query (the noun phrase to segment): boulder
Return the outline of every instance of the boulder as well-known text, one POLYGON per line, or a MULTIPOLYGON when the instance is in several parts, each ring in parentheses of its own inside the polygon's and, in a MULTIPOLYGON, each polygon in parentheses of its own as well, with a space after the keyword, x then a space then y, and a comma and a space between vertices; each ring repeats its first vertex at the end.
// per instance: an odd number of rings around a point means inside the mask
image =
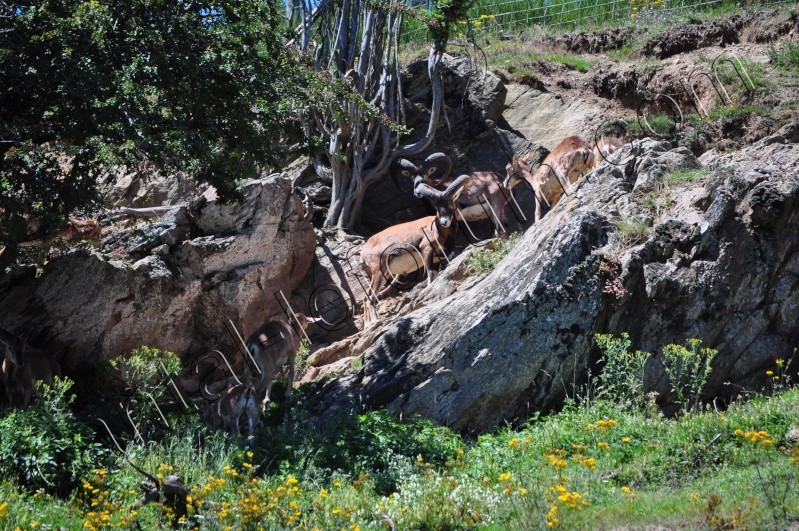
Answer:
POLYGON ((188 207, 179 207, 160 220, 144 224, 107 238, 99 251, 76 249, 47 264, 40 276, 25 270, 0 278, 0 327, 28 338, 29 343, 51 349, 63 357, 67 373, 129 352, 142 344, 169 350, 182 355, 200 353, 212 348, 233 350, 234 344, 225 326, 230 319, 242 334, 248 334, 270 316, 281 312, 280 290, 292 304, 291 291, 300 284, 310 266, 315 242, 312 225, 305 219, 300 198, 292 192, 291 181, 279 176, 249 182, 241 190, 244 197, 242 203, 224 204, 202 200, 188 207))
MULTIPOLYGON (((707 176, 683 190, 674 190, 672 205, 658 216, 652 215, 637 187, 647 189, 664 179, 668 172, 699 164, 690 152, 648 139, 619 151, 580 182, 575 192, 563 198, 546 216, 520 237, 514 249, 491 273, 451 295, 369 331, 361 369, 324 385, 312 411, 326 419, 334 410, 385 407, 403 416, 418 414, 467 433, 482 433, 508 422, 524 422, 533 412, 555 409, 584 382, 599 356, 594 334, 629 332, 634 346, 657 354, 662 346, 695 338, 718 350, 705 396, 731 398, 744 390, 767 384, 764 370, 778 358, 788 358, 799 341, 799 153, 794 124, 737 153, 714 157, 707 176), (648 219, 654 224, 637 240, 621 229, 620 219, 648 219), (607 274, 600 265, 610 262, 619 265, 617 278, 607 274), (623 291, 605 289, 611 282, 620 282, 623 291)), ((648 384, 663 392, 664 378, 651 363, 648 384)))

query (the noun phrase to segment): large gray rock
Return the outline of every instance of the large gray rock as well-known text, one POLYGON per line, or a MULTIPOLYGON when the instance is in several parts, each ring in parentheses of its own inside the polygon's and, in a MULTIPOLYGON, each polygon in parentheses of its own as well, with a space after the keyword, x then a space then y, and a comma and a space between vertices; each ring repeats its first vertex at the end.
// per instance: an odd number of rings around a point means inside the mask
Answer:
POLYGON ((224 325, 230 318, 244 335, 250 332, 271 315, 282 311, 275 293, 282 290, 288 299, 302 280, 311 264, 315 242, 312 226, 304 219, 300 198, 293 194, 290 180, 278 177, 249 182, 242 190, 245 199, 239 204, 224 205, 203 201, 190 208, 177 209, 157 222, 148 223, 106 239, 101 252, 75 250, 47 264, 39 278, 32 272, 20 272, 0 278, 0 327, 24 336, 35 346, 46 347, 63 356, 67 372, 130 352, 134 348, 145 344, 183 354, 201 353, 210 348, 232 348, 232 341, 224 325))
MULTIPOLYGON (((799 340, 799 156, 795 124, 738 153, 716 158, 705 180, 673 193, 674 203, 657 218, 645 208, 641 192, 632 192, 639 182, 654 186, 675 169, 696 166, 697 160, 683 150, 670 151, 668 144, 648 140, 624 149, 585 178, 574 193, 563 200, 520 238, 514 250, 485 278, 444 299, 364 333, 363 369, 324 385, 315 411, 327 418, 336 408, 385 407, 403 415, 419 414, 465 432, 483 432, 508 421, 525 420, 532 412, 555 408, 587 378, 588 370, 598 357, 593 334, 629 332, 635 346, 656 353, 664 345, 696 337, 718 350, 707 395, 728 396, 765 383, 764 368, 780 357, 787 358, 799 340), (656 219, 642 243, 615 229, 618 219, 656 219), (604 293, 613 279, 599 269, 601 262, 617 262, 624 294, 604 293)), ((662 392, 663 379, 654 367, 647 380, 662 392)))
POLYGON ((186 202, 199 192, 198 184, 190 176, 183 174, 161 175, 152 164, 144 162, 137 167, 127 168, 120 167, 113 169, 98 180, 98 188, 103 198, 110 204, 118 206, 137 207, 147 207, 165 205, 173 205, 186 202))

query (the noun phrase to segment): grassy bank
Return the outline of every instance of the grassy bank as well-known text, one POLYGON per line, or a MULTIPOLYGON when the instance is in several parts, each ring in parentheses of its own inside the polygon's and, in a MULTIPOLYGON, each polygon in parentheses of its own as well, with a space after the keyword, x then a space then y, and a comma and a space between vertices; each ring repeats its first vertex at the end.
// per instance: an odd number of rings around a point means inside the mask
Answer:
MULTIPOLYGON (((712 529, 785 527, 799 519, 799 446, 799 390, 787 390, 733 404, 728 410, 687 413, 674 420, 662 417, 653 404, 633 409, 620 406, 624 401, 589 400, 547 417, 533 417, 522 429, 506 429, 471 441, 421 419, 401 424, 383 411, 345 417, 323 433, 290 420, 275 420, 252 439, 232 438, 206 429, 196 419, 186 418, 158 442, 128 446, 131 458, 161 479, 177 472, 189 490, 187 514, 179 520, 171 503, 152 503, 132 511, 143 478, 118 454, 97 453, 95 466, 86 468, 73 489, 63 492, 45 483, 32 492, 24 482, 4 480, 0 486, 0 529, 64 528, 109 529, 115 527, 170 528, 173 518, 180 527, 207 529, 388 529, 392 523, 397 529, 514 528, 641 528, 654 524, 712 529)), ((14 459, 3 446, 0 467, 14 459)), ((5 415, 2 428, 20 430, 5 415)))

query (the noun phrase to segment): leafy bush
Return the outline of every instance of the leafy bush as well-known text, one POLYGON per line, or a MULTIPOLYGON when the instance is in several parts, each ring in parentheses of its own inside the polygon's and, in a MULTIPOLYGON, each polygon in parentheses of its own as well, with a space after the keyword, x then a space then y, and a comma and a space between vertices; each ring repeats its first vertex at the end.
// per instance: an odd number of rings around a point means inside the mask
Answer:
POLYGON ((92 468, 100 466, 109 454, 100 444, 93 442, 93 434, 90 428, 75 418, 69 407, 75 396, 67 394, 73 383, 70 379, 56 379, 52 386, 41 385, 41 394, 27 410, 10 410, 0 420, 0 475, 13 480, 30 491, 42 490, 56 494, 67 495, 92 468))
POLYGON ((597 398, 612 401, 630 407, 643 405, 644 391, 643 385, 644 365, 650 354, 642 351, 630 351, 631 342, 628 335, 625 331, 617 338, 607 334, 596 334, 596 341, 602 352, 602 360, 604 364, 600 377, 600 383, 597 394, 597 398))
POLYGON ((388 411, 374 411, 352 417, 344 426, 337 426, 338 434, 331 447, 323 450, 323 463, 331 468, 344 470, 351 469, 357 471, 377 471, 386 469, 390 455, 399 455, 415 458, 420 455, 429 463, 440 465, 453 458, 457 449, 463 445, 459 436, 447 428, 439 426, 428 420, 420 418, 415 418, 409 422, 400 422, 388 411))
POLYGON ((492 242, 491 247, 478 250, 467 259, 466 266, 467 270, 472 274, 478 275, 492 271, 503 258, 508 255, 515 245, 518 238, 518 233, 514 233, 505 239, 500 239, 492 242))
POLYGON ((122 403, 135 418, 136 428, 143 437, 152 437, 159 426, 163 412, 160 408, 163 402, 161 399, 166 393, 170 375, 177 373, 180 369, 180 360, 176 354, 145 346, 133 350, 129 356, 122 357, 109 361, 110 367, 117 371, 117 375, 125 386, 121 396, 116 398, 112 403, 122 403))
POLYGON ((698 410, 702 390, 706 384, 712 370, 711 361, 718 351, 708 348, 700 348, 701 340, 693 338, 687 341, 688 347, 672 344, 665 346, 662 351, 664 368, 669 377, 671 389, 683 412, 698 410))

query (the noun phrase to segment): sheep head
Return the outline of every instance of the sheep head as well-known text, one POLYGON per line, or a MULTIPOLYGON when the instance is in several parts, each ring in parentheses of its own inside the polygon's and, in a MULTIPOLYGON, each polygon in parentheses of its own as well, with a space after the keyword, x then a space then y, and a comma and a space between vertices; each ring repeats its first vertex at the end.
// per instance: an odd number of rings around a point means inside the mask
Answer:
POLYGON ((414 188, 414 193, 419 197, 425 197, 431 200, 433 203, 438 215, 438 221, 442 227, 449 227, 452 223, 453 216, 457 207, 456 202, 458 197, 470 180, 470 175, 461 175, 444 190, 438 190, 429 185, 424 182, 417 182, 414 188))

